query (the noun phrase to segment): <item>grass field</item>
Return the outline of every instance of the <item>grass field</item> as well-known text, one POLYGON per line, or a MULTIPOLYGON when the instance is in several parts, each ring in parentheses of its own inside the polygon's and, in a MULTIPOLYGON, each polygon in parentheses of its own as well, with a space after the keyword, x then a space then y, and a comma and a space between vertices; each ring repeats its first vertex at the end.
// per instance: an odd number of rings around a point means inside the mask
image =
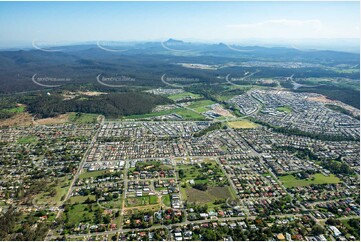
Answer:
POLYGON ((227 186, 223 187, 210 187, 205 191, 198 190, 191 187, 183 188, 186 195, 186 200, 189 202, 198 204, 202 205, 206 204, 210 207, 212 207, 214 201, 224 199, 230 198, 235 199, 234 195, 231 191, 232 188, 230 186, 227 186))
POLYGON ((116 198, 118 199, 113 199, 109 201, 105 201, 99 202, 100 205, 105 208, 110 209, 121 208, 122 206, 123 201, 122 198, 116 198))
POLYGON ((101 171, 86 172, 79 175, 79 179, 83 179, 87 178, 94 177, 105 174, 108 171, 106 170, 99 170, 101 171))
POLYGON ((149 197, 149 204, 157 204, 158 202, 158 197, 157 196, 153 196, 153 195, 149 197))
POLYGON ((88 123, 96 123, 98 115, 97 114, 93 114, 79 113, 81 114, 74 113, 70 113, 68 118, 69 120, 69 122, 81 124, 88 123))
POLYGON ((197 113, 190 110, 185 109, 181 109, 176 112, 176 114, 177 114, 183 117, 183 119, 190 120, 202 120, 205 118, 202 115, 197 113))
POLYGON ((203 98, 202 97, 201 95, 188 92, 182 92, 184 93, 175 94, 168 96, 168 98, 175 101, 175 100, 179 100, 184 98, 187 97, 191 97, 193 99, 203 98))
POLYGON ((23 137, 17 140, 17 143, 22 144, 27 144, 36 143, 37 141, 37 137, 33 136, 26 136, 28 137, 23 137))
POLYGON ((236 129, 243 129, 254 128, 258 126, 258 125, 248 120, 244 119, 244 120, 235 121, 229 122, 227 123, 229 127, 236 129))
POLYGON ((55 196, 51 196, 48 192, 43 192, 36 195, 33 200, 34 203, 40 205, 45 205, 43 204, 50 205, 58 206, 61 204, 61 200, 67 192, 70 184, 70 182, 67 177, 62 177, 64 178, 59 178, 59 182, 57 186, 55 188, 56 192, 55 196))
POLYGON ((320 173, 317 173, 313 175, 308 179, 298 179, 293 175, 288 175, 279 177, 279 180, 283 183, 285 187, 293 187, 308 186, 314 184, 335 184, 340 182, 339 178, 332 174, 328 176, 326 176, 320 173))
POLYGON ((180 190, 183 198, 190 202, 194 202, 198 204, 206 204, 211 207, 214 206, 214 202, 218 200, 230 198, 235 199, 235 193, 230 189, 232 189, 228 184, 227 179, 222 172, 218 164, 213 160, 206 159, 199 165, 177 165, 177 171, 183 173, 179 176, 182 185, 180 190), (204 191, 194 188, 189 184, 189 180, 194 180, 194 184, 207 184, 207 189, 204 191))
POLYGON ((93 212, 95 210, 100 207, 95 203, 94 203, 90 205, 82 204, 78 204, 71 206, 71 209, 66 213, 67 215, 69 225, 70 224, 77 224, 81 222, 89 222, 94 220, 95 218, 95 213, 89 211, 88 206, 91 206, 93 212))
POLYGON ((162 201, 165 206, 170 207, 171 206, 171 202, 170 195, 164 195, 166 196, 162 196, 162 201))
POLYGON ((5 109, 2 110, 8 112, 13 113, 21 113, 25 111, 25 107, 24 106, 20 106, 18 107, 11 108, 5 109))
POLYGON ((81 203, 85 202, 88 198, 92 201, 94 202, 96 199, 95 195, 90 195, 88 196, 74 196, 69 199, 70 204, 81 203))
POLYGON ((208 106, 214 104, 214 102, 210 100, 200 100, 202 101, 197 101, 188 106, 189 108, 193 109, 198 112, 205 112, 211 109, 206 106, 208 106))
POLYGON ((126 203, 125 203, 127 207, 133 207, 149 205, 149 197, 130 197, 126 198, 126 203))
POLYGON ((182 183, 188 183, 189 180, 194 180, 195 184, 202 184, 207 183, 207 185, 212 186, 217 186, 222 184, 223 183, 218 180, 217 181, 217 177, 222 177, 225 182, 227 180, 216 162, 212 160, 208 160, 208 161, 201 163, 202 168, 197 165, 178 165, 177 168, 178 171, 182 170, 183 175, 179 177, 182 183), (205 164, 207 164, 207 167, 205 167, 205 164))
POLYGON ((153 205, 158 204, 158 198, 159 197, 151 195, 153 196, 132 197, 130 197, 126 198, 125 205, 128 207, 136 207, 140 206, 153 205))
POLYGON ((280 107, 278 107, 275 109, 282 112, 291 113, 292 112, 292 108, 289 106, 284 106, 280 107))

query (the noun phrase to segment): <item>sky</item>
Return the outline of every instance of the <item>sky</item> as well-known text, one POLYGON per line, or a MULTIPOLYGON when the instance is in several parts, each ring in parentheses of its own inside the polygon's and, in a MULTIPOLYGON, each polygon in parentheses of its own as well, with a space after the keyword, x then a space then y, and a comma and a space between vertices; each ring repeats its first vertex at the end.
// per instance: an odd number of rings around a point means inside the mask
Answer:
POLYGON ((10 47, 18 45, 30 45, 32 41, 41 41, 53 44, 67 42, 81 42, 103 40, 138 41, 165 40, 170 38, 194 41, 216 41, 235 42, 250 39, 264 40, 269 39, 275 39, 282 41, 293 39, 315 39, 326 38, 330 39, 347 38, 360 38, 360 8, 359 1, 354 2, 194 2, 0 2, 0 47, 10 47))

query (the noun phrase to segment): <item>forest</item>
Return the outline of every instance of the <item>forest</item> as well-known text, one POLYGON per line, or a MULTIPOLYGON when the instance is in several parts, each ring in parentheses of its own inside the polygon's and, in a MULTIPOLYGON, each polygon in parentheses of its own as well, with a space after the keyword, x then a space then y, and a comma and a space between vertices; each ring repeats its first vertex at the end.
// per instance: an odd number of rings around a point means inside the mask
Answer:
POLYGON ((123 116, 149 113, 156 105, 173 103, 173 101, 165 97, 150 94, 141 92, 121 92, 119 93, 112 93, 104 95, 84 98, 80 97, 69 100, 63 100, 62 96, 58 94, 52 95, 42 94, 33 96, 29 98, 24 98, 23 103, 27 105, 27 110, 37 118, 43 118, 52 117, 69 112, 90 113, 101 114, 109 118, 115 118, 123 116))

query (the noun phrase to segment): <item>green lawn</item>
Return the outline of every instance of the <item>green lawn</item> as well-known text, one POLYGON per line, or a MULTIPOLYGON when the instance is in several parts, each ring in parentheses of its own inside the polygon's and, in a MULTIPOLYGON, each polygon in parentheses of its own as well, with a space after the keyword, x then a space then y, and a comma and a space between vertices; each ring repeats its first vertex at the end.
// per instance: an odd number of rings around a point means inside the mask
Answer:
POLYGON ((87 178, 94 177, 105 174, 108 171, 106 170, 98 170, 100 171, 86 172, 79 175, 79 179, 83 179, 87 178))
POLYGON ((158 202, 158 197, 153 195, 149 197, 149 204, 157 204, 158 202))
POLYGON ((171 206, 171 202, 170 195, 166 195, 162 197, 162 201, 165 206, 170 207, 171 206))
POLYGON ((98 115, 96 114, 77 113, 76 113, 70 113, 68 119, 70 122, 75 123, 83 124, 84 123, 97 123, 97 119, 98 115))
POLYGON ((176 113, 181 116, 184 118, 182 119, 191 120, 202 120, 205 118, 202 115, 197 113, 190 110, 185 109, 181 109, 176 112, 176 113))
POLYGON ((292 108, 289 106, 280 106, 282 107, 278 107, 275 109, 282 112, 291 113, 292 112, 292 108))
POLYGON ((6 111, 12 113, 21 113, 25 111, 25 107, 24 106, 21 106, 12 108, 7 109, 3 109, 6 111))
POLYGON ((90 222, 94 220, 95 218, 95 212, 90 212, 88 208, 88 206, 91 206, 92 210, 93 211, 97 209, 98 207, 97 203, 89 205, 85 204, 80 204, 72 205, 70 209, 66 214, 68 219, 68 223, 71 224, 78 224, 81 222, 90 222))
POLYGON ((200 100, 202 101, 197 101, 188 106, 189 108, 193 109, 198 112, 205 112, 211 109, 206 106, 208 106, 214 104, 214 102, 210 100, 200 100))
POLYGON ((27 144, 36 143, 37 141, 37 137, 33 136, 28 136, 20 138, 17 141, 17 143, 22 144, 27 144))
POLYGON ((309 178, 307 179, 298 179, 293 175, 280 176, 279 179, 284 185, 286 187, 293 187, 308 186, 314 184, 335 184, 340 182, 339 178, 332 174, 331 173, 328 177, 320 173, 316 173, 309 178))

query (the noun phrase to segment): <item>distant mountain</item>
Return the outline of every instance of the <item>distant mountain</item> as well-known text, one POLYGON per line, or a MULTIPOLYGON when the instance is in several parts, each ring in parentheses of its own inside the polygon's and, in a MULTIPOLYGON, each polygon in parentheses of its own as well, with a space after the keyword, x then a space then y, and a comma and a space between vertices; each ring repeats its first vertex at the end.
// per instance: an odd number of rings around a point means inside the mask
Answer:
POLYGON ((179 44, 186 43, 184 41, 180 40, 178 40, 170 38, 171 39, 169 39, 163 43, 175 43, 179 44))
MULTIPOLYGON (((360 64, 359 54, 331 51, 305 51, 292 48, 277 47, 269 48, 257 46, 241 46, 233 44, 220 43, 216 44, 191 43, 173 39, 169 39, 164 42, 135 42, 121 43, 117 46, 113 46, 108 43, 89 43, 82 45, 71 45, 52 47, 54 51, 30 50, 0 51, 0 92, 7 92, 29 90, 40 88, 31 81, 31 77, 35 74, 54 76, 65 76, 70 77, 76 82, 89 82, 96 83, 96 76, 100 73, 120 73, 138 78, 142 84, 157 85, 162 74, 172 72, 178 75, 197 76, 203 76, 205 80, 210 80, 214 77, 230 70, 224 68, 216 73, 210 73, 206 70, 184 68, 178 63, 193 63, 213 65, 226 65, 230 63, 239 63, 252 61, 273 62, 300 62, 320 64, 327 66, 348 65, 356 66, 360 64)), ((359 73, 337 73, 330 70, 320 72, 317 68, 301 70, 303 74, 320 76, 325 75, 352 78, 358 78, 359 73)), ((277 72, 279 76, 290 75, 296 70, 287 70, 287 65, 282 69, 269 68, 261 72, 267 76, 277 72)), ((242 68, 233 66, 231 71, 242 70, 242 68)))

